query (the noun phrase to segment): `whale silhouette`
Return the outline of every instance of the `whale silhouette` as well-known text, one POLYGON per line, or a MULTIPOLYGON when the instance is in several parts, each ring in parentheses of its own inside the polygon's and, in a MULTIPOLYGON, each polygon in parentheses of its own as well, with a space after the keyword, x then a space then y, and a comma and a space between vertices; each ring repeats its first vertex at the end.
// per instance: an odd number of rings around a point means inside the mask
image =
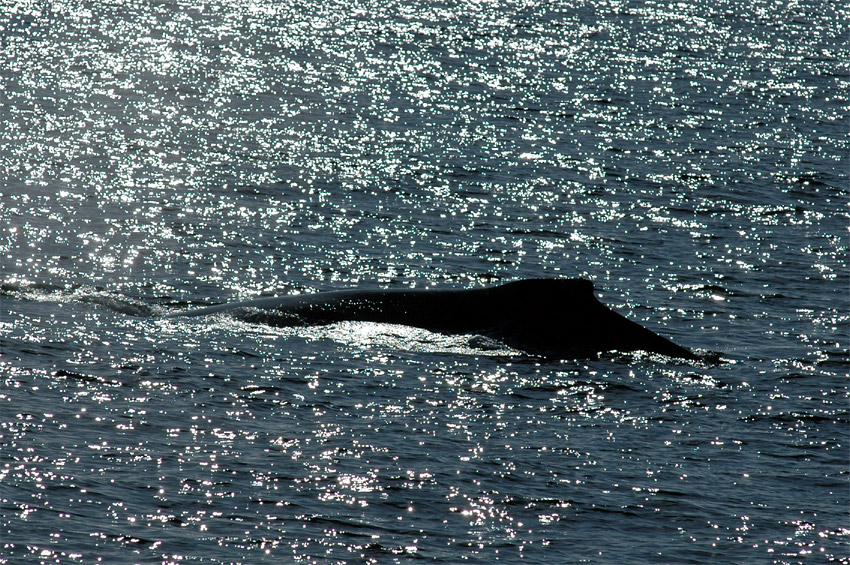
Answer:
POLYGON ((278 326, 321 325, 344 321, 363 321, 406 325, 446 334, 476 334, 488 337, 530 354, 560 359, 590 357, 609 351, 630 352, 640 350, 691 360, 700 359, 690 351, 624 317, 600 303, 595 296, 592 282, 584 279, 530 279, 479 289, 346 290, 263 298, 213 306, 170 314, 169 316, 199 316, 225 312, 245 321, 278 326))

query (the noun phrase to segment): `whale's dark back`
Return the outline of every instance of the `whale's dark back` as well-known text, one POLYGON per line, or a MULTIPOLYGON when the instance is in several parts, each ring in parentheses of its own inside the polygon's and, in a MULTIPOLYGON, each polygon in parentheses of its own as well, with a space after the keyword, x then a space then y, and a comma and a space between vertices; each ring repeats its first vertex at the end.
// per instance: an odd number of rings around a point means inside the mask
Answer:
POLYGON ((227 311, 247 321, 287 326, 324 324, 343 321, 366 321, 409 325, 448 334, 473 333, 496 338, 513 347, 535 354, 553 357, 583 357, 610 350, 631 351, 641 349, 678 357, 695 358, 689 351, 627 319, 606 307, 596 299, 592 282, 584 279, 528 279, 482 289, 349 290, 279 297, 211 307, 185 314, 196 315, 227 311))
POLYGON ((585 356, 608 348, 604 343, 606 339, 601 327, 613 312, 600 303, 595 296, 593 284, 586 279, 533 279, 510 283, 492 289, 493 293, 505 306, 503 321, 491 335, 517 348, 543 355, 585 356))

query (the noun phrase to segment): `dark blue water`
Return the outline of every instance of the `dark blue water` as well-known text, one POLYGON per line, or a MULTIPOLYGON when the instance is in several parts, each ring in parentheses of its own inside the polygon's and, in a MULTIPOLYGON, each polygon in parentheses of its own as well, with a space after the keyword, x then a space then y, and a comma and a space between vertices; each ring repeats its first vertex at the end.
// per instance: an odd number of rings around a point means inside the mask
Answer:
POLYGON ((540 563, 850 563, 850 487, 848 207, 848 6, 840 2, 301 2, 178 2, 6 2, 0 12, 0 270, 0 563, 353 563, 494 561, 540 563), (610 353, 593 360, 543 361, 470 336, 443 336, 400 326, 358 323, 284 330, 222 318, 164 319, 161 314, 187 307, 271 294, 360 287, 475 288, 526 277, 592 278, 603 303, 687 347, 722 356, 720 363, 688 363, 651 355, 610 353))

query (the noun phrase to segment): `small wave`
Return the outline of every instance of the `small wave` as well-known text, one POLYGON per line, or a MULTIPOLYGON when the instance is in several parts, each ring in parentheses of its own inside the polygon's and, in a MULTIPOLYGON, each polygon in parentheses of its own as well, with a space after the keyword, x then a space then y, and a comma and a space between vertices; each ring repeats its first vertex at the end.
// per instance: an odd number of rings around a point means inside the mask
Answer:
POLYGON ((18 299, 40 302, 62 302, 90 304, 101 306, 113 311, 133 316, 144 317, 155 315, 157 310, 141 301, 99 288, 86 286, 66 287, 42 283, 20 282, 7 282, 0 283, 0 295, 18 299))
POLYGON ((78 302, 98 305, 103 306, 113 311, 133 316, 144 317, 148 317, 155 314, 155 310, 151 307, 137 300, 118 295, 114 295, 104 291, 103 292, 87 293, 77 293, 73 296, 78 302))

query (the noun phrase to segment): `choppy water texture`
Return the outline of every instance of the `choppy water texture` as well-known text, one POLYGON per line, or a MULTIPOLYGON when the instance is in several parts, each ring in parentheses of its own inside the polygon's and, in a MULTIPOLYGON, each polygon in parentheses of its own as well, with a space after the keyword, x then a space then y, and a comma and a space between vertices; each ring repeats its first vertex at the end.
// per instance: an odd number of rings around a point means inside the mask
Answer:
POLYGON ((296 562, 521 561, 532 563, 814 563, 850 560, 848 381, 848 8, 844 2, 296 2, 4 2, 0 3, 0 162, 4 182, 0 196, 0 337, 0 562, 296 562), (610 354, 594 360, 546 362, 467 337, 445 337, 397 326, 345 323, 323 328, 277 329, 222 318, 162 319, 159 314, 184 307, 269 294, 366 286, 471 288, 525 277, 591 277, 604 303, 687 347, 723 353, 720 364, 689 364, 651 356, 610 354))

